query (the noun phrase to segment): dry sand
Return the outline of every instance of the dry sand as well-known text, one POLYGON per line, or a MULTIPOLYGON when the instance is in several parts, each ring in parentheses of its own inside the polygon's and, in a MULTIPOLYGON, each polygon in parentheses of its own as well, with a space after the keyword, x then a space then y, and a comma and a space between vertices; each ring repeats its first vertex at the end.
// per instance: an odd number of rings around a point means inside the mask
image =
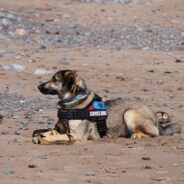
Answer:
POLYGON ((137 140, 129 139, 103 140, 83 142, 77 142, 73 145, 67 146, 45 146, 32 144, 31 137, 33 130, 41 128, 53 127, 57 119, 55 105, 57 101, 56 97, 43 96, 37 91, 37 86, 40 82, 49 79, 50 75, 35 76, 34 72, 39 68, 44 68, 54 72, 61 69, 74 69, 84 78, 88 86, 106 99, 118 97, 140 100, 155 110, 162 110, 169 113, 173 121, 179 122, 184 126, 184 43, 184 0, 167 1, 169 0, 142 1, 138 4, 114 4, 80 3, 79 1, 39 0, 28 1, 24 0, 15 1, 7 0, 0 0, 0 22, 9 13, 15 15, 15 20, 11 20, 10 25, 6 27, 0 24, 0 65, 1 113, 4 119, 0 123, 0 184, 50 183, 75 184, 91 183, 102 184, 115 184, 119 183, 132 184, 152 184, 156 183, 179 184, 184 184, 184 134, 137 140), (20 72, 14 71, 5 71, 4 66, 15 63, 25 66, 26 70, 20 72), (147 26, 151 36, 142 34, 147 26), (122 31, 125 36, 118 40, 118 34, 122 31), (59 35, 61 40, 56 42, 52 39, 59 35), (113 36, 109 34, 108 30, 115 30, 113 36), (97 39, 96 34, 99 34, 99 44, 97 39), (55 31, 58 25, 59 32, 55 31), (62 30, 67 29, 67 34, 62 30), (131 38, 126 38, 129 33, 131 38), (66 38, 66 43, 61 42, 66 38), (108 38, 113 40, 107 42, 108 38), (85 40, 89 35, 89 40, 85 40), (134 43, 134 35, 136 38, 134 43))

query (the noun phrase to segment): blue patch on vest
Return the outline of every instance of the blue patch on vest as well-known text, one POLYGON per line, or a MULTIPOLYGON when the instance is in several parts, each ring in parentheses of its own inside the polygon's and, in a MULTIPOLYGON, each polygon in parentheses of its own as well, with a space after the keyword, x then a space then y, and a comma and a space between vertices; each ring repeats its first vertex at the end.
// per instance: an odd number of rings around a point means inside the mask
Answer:
POLYGON ((106 109, 105 104, 103 101, 94 101, 93 104, 94 109, 101 110, 105 110, 106 109))

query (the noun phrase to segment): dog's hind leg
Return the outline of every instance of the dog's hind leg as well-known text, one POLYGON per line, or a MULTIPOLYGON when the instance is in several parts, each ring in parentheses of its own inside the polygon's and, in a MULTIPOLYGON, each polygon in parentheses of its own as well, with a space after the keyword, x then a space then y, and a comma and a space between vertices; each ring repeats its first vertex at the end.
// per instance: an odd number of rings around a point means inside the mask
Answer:
POLYGON ((124 118, 124 122, 126 125, 128 129, 131 133, 132 134, 131 137, 134 138, 139 138, 154 137, 159 135, 159 131, 158 128, 153 120, 143 117, 145 116, 139 113, 135 110, 130 110, 126 112, 125 111, 124 118))
POLYGON ((155 125, 154 124, 151 120, 147 119, 145 119, 143 123, 143 126, 140 128, 142 128, 142 132, 145 134, 149 135, 151 137, 155 137, 159 136, 159 130, 157 126, 155 125))

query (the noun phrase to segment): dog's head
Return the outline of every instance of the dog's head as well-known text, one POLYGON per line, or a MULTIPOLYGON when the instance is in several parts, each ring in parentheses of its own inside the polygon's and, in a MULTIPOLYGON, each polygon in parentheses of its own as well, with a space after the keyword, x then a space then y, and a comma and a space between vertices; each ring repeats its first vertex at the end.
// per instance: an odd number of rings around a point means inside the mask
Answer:
POLYGON ((83 79, 78 76, 75 71, 69 70, 61 70, 54 74, 50 80, 38 86, 39 91, 44 94, 55 95, 59 95, 57 96, 61 99, 67 97, 73 96, 74 95, 78 92, 80 91, 84 91, 84 93, 87 89, 86 85, 83 79))

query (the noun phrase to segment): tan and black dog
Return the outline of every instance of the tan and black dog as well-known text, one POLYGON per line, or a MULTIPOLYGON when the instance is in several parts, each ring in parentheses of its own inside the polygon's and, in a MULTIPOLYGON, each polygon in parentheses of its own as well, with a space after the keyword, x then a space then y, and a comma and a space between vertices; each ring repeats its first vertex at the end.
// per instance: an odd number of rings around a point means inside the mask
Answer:
MULTIPOLYGON (((168 114, 164 112, 160 112, 154 113, 150 108, 143 104, 128 100, 118 99, 114 100, 110 100, 105 102, 107 109, 108 113, 107 124, 107 137, 123 137, 140 138, 155 137, 161 135, 170 135, 181 132, 181 126, 176 123, 171 123, 168 114)), ((58 95, 60 100, 58 105, 67 109, 83 109, 87 107, 92 101, 96 95, 94 92, 88 89, 83 79, 76 74, 76 72, 69 70, 61 70, 52 76, 51 80, 38 86, 39 91, 44 94, 54 95, 58 95), (75 97, 79 92, 83 94, 80 99, 75 99, 75 97)), ((66 121, 61 118, 60 117, 53 130, 36 130, 33 134, 33 142, 35 143, 50 144, 64 141, 79 140, 84 140, 95 139, 100 138, 100 136, 95 122, 91 122, 88 120, 72 120, 66 121)))

